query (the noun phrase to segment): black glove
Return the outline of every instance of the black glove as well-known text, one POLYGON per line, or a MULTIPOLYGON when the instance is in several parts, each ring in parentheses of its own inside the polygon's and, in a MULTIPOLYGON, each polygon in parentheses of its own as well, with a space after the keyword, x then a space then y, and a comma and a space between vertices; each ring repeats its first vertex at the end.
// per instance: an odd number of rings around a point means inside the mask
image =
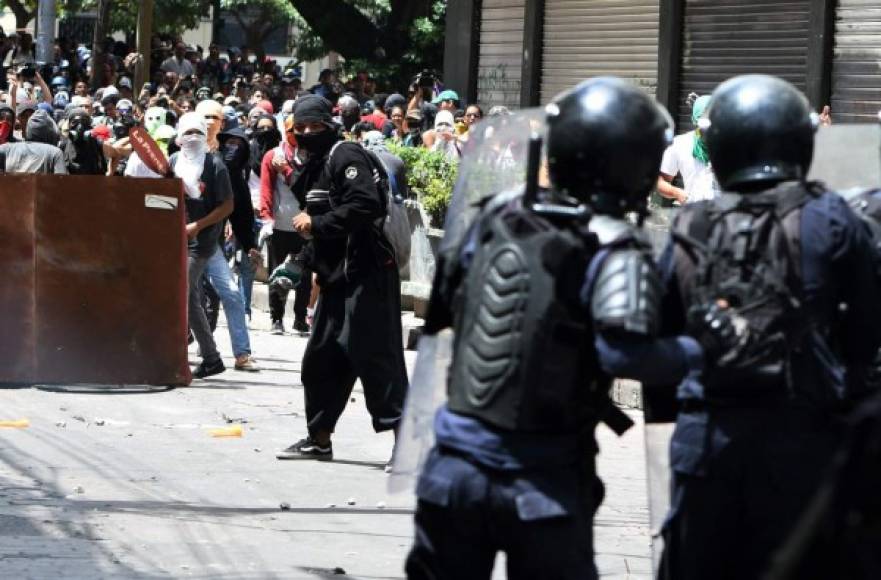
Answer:
POLYGON ((706 362, 711 365, 715 364, 719 358, 737 349, 741 341, 732 320, 729 310, 714 303, 693 306, 689 310, 687 318, 688 325, 687 331, 702 347, 706 362))

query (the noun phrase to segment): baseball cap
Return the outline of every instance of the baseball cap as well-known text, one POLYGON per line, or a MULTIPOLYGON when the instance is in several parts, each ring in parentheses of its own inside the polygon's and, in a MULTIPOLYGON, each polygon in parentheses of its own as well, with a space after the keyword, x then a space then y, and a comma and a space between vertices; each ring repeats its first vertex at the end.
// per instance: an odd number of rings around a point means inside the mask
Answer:
POLYGON ((455 91, 451 90, 443 90, 438 96, 433 99, 432 104, 438 104, 444 101, 450 101, 459 102, 459 96, 455 91))
POLYGON ((118 86, 122 88, 132 89, 133 85, 132 84, 132 80, 127 77, 122 77, 118 82, 118 86))

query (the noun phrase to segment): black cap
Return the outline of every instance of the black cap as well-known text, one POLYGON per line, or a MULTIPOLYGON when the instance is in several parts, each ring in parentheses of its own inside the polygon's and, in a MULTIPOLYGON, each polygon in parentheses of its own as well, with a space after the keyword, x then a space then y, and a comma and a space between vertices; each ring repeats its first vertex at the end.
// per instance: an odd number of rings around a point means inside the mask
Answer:
POLYGON ((331 126, 333 122, 332 110, 333 106, 330 101, 319 95, 311 94, 300 97, 296 102, 293 113, 298 122, 306 123, 321 122, 331 126))

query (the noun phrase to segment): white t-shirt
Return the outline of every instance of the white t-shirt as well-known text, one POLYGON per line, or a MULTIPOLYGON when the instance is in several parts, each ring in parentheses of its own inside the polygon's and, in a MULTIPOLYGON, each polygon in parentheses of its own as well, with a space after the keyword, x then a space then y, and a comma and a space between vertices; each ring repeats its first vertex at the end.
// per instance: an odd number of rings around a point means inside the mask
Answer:
POLYGON ((688 203, 715 198, 720 192, 720 188, 710 165, 697 160, 693 155, 695 132, 692 131, 675 137, 672 145, 668 147, 663 156, 661 164, 660 172, 666 175, 673 176, 681 173, 688 203))

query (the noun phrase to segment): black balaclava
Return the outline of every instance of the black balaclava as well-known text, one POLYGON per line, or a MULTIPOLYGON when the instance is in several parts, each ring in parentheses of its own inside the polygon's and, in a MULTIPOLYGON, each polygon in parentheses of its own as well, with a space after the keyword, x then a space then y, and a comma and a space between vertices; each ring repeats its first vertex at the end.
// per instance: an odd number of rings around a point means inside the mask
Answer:
POLYGON ((297 100, 294 110, 294 117, 297 123, 314 123, 319 122, 326 125, 327 129, 318 133, 311 133, 307 134, 299 133, 295 134, 298 146, 309 154, 310 158, 323 158, 340 138, 336 126, 332 119, 332 104, 326 99, 318 95, 309 95, 304 96, 297 100))
POLYGON ((255 126, 259 124, 263 119, 269 119, 273 121, 273 125, 271 128, 255 129, 252 133, 250 143, 250 165, 251 169, 257 176, 261 176, 261 165, 266 153, 274 149, 280 144, 282 137, 275 124, 275 119, 268 115, 262 115, 255 120, 255 126))

